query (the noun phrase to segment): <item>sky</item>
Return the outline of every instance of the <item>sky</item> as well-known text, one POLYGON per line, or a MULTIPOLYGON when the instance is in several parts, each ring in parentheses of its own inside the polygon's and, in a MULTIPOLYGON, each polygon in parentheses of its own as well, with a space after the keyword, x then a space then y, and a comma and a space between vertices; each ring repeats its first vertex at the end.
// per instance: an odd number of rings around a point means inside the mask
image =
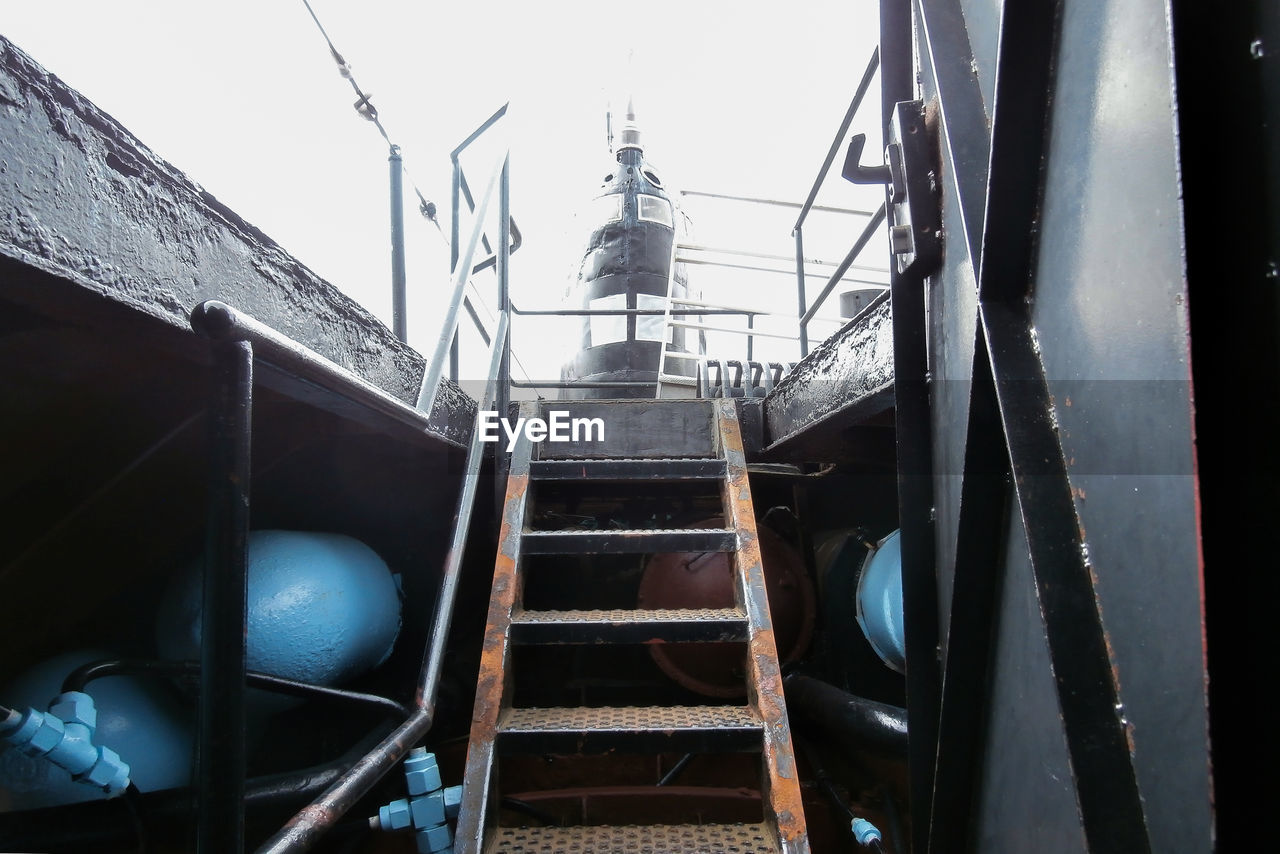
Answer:
MULTIPOLYGON (((616 128, 628 97, 633 97, 647 155, 694 221, 694 242, 794 257, 791 229, 798 211, 678 195, 684 190, 801 201, 811 186, 877 39, 876 4, 870 0, 766 2, 438 2, 312 0, 311 5, 405 157, 409 343, 428 354, 438 339, 449 281, 447 244, 418 213, 413 184, 439 206, 441 226, 448 232, 450 150, 505 101, 512 104, 503 127, 463 161, 471 184, 479 189, 503 144, 510 145, 513 215, 525 238, 511 265, 512 298, 521 307, 558 308, 593 225, 584 211, 613 161, 606 144, 606 111, 613 105, 616 128)), ((391 317, 387 147, 374 126, 353 110, 354 95, 301 0, 223 0, 217 3, 135 0, 0 0, 0 32, 130 130, 137 138, 389 325, 391 317)), ((795 277, 691 268, 691 285, 708 300, 796 313, 795 277)), ((553 380, 574 336, 564 321, 517 318, 512 346, 529 375, 553 380)), ((865 219, 815 213, 806 225, 806 256, 836 262, 844 255, 865 219)), ((832 206, 873 209, 880 190, 849 185, 838 176, 842 154, 817 201, 832 206)), ((855 124, 877 146, 877 81, 855 124)), ((463 375, 483 373, 483 353, 471 332, 464 333, 463 375)), ((795 359, 797 344, 760 340, 756 356, 795 359)), ((859 263, 883 267, 883 242, 875 239, 859 263)), ((492 275, 479 275, 474 286, 491 305, 495 289, 492 275)), ((713 337, 712 345, 740 351, 742 343, 713 337)), ((794 333, 794 319, 761 326, 794 333)), ((810 297, 825 283, 810 275, 810 297)), ((837 314, 834 294, 823 314, 837 314)))

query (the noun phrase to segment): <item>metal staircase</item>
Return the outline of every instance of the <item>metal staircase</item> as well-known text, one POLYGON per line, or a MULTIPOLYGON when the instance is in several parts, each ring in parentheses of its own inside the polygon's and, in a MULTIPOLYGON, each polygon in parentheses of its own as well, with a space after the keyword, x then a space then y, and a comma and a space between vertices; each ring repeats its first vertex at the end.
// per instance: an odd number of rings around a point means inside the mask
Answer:
MULTIPOLYGON (((533 444, 522 434, 512 453, 455 844, 460 852, 807 852, 809 847, 765 585, 740 430, 734 400, 704 400, 563 402, 541 406, 603 416, 610 435, 601 443, 533 444), (547 827, 499 827, 498 758, 511 754, 689 753, 747 751, 760 753, 761 821, 736 823, 547 827), (515 707, 513 646, 549 644, 590 645, 726 641, 744 644, 747 695, 743 704, 549 708, 515 707), (523 563, 529 555, 606 555, 704 551, 732 553, 735 578, 735 607, 703 610, 525 609, 523 563), (604 483, 718 482, 726 528, 530 531, 539 483, 568 480, 584 491, 604 483)), ((526 403, 521 415, 536 416, 538 404, 526 403)))

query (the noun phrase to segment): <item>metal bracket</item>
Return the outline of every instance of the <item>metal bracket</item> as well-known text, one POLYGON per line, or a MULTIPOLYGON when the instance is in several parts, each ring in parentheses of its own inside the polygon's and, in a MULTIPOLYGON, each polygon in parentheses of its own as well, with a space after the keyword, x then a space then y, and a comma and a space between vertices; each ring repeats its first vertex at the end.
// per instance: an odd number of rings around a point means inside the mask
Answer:
POLYGON ((850 140, 844 164, 842 168, 842 177, 855 184, 888 184, 891 179, 890 167, 886 166, 864 166, 859 163, 866 141, 865 134, 855 134, 850 140))
POLYGON ((932 271, 940 261, 942 244, 941 213, 931 147, 924 121, 923 101, 902 101, 895 105, 889 128, 889 142, 885 150, 885 166, 866 166, 859 164, 866 141, 865 135, 859 133, 851 138, 842 172, 844 178, 855 184, 884 184, 888 186, 888 215, 890 242, 900 275, 913 268, 923 276, 932 271))

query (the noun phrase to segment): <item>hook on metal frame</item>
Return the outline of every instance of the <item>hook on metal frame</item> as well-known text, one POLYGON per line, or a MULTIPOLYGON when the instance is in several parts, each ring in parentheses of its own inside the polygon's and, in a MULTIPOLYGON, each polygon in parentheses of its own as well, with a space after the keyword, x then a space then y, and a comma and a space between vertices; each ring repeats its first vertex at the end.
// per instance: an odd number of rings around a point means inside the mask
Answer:
POLYGON ((862 166, 860 161, 866 141, 866 134, 856 134, 851 137, 842 172, 842 177, 855 184, 887 184, 893 181, 889 165, 871 166, 862 166))

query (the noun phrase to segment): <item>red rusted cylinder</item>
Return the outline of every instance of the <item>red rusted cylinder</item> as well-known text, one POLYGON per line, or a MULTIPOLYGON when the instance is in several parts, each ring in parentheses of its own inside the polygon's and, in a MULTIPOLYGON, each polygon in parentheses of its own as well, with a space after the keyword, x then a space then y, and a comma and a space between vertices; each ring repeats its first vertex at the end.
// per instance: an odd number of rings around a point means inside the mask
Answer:
MULTIPOLYGON (((732 554, 708 552, 704 553, 662 553, 651 556, 646 565, 638 593, 638 607, 645 609, 714 609, 735 607, 732 554)), ((795 660, 804 652, 812 636, 815 618, 815 594, 799 554, 783 538, 763 526, 758 531, 770 611, 779 658, 784 663, 795 660)), ((743 696, 746 692, 745 645, 740 643, 692 643, 684 644, 655 644, 650 647, 652 658, 665 673, 681 685, 702 695, 727 698, 743 696)), ((693 528, 723 527, 723 519, 713 518, 696 523, 693 528)))

